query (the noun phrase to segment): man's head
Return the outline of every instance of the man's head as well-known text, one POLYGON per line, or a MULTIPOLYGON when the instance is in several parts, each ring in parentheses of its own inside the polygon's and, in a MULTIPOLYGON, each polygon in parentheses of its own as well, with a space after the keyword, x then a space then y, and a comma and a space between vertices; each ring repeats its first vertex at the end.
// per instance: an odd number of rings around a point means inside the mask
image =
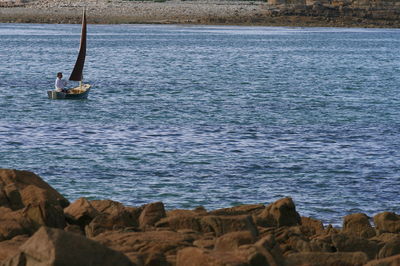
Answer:
POLYGON ((57 75, 57 77, 61 79, 63 77, 62 72, 58 72, 57 75))

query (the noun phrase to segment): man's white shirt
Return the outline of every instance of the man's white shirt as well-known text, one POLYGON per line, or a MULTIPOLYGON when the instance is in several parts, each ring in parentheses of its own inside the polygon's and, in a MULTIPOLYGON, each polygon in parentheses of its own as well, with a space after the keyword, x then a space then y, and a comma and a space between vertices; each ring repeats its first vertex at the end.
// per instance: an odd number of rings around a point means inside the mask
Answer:
POLYGON ((55 90, 58 91, 62 91, 65 87, 67 84, 67 82, 66 81, 59 78, 57 78, 55 82, 55 90))

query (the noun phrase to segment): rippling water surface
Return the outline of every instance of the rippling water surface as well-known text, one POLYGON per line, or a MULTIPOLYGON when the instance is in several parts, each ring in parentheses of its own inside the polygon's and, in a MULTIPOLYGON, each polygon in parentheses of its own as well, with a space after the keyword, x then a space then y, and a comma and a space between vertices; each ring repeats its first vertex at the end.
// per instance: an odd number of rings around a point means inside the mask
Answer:
POLYGON ((68 77, 76 58, 79 43, 80 25, 0 24, 0 167, 30 170, 38 174, 72 201, 79 197, 110 198, 134 206, 162 200, 168 208, 193 208, 200 205, 213 209, 247 203, 269 203, 285 196, 293 196, 300 214, 321 219, 326 223, 340 224, 344 214, 362 212, 373 215, 381 211, 399 211, 400 161, 400 52, 400 30, 367 29, 178 26, 120 25, 88 25, 88 52, 84 76, 87 81, 96 84, 88 100, 47 100, 46 90, 52 88, 56 72, 61 71, 68 77))

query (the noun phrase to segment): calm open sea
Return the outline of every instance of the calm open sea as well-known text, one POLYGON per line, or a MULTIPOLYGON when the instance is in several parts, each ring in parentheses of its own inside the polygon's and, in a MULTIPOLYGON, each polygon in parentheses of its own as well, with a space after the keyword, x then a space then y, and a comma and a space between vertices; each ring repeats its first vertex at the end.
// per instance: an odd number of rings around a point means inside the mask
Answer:
POLYGON ((72 201, 80 197, 103 199, 108 198, 135 206, 162 200, 168 208, 193 208, 200 205, 212 209, 247 203, 270 203, 284 196, 292 196, 300 214, 321 219, 326 223, 340 224, 343 215, 360 211, 372 215, 382 211, 400 211, 400 29, 365 29, 193 26, 115 25, 88 25, 88 50, 84 76, 88 82, 95 84, 88 100, 47 100, 46 90, 53 88, 56 72, 61 71, 68 77, 75 62, 79 45, 80 25, 0 24, 0 167, 34 171, 72 201))

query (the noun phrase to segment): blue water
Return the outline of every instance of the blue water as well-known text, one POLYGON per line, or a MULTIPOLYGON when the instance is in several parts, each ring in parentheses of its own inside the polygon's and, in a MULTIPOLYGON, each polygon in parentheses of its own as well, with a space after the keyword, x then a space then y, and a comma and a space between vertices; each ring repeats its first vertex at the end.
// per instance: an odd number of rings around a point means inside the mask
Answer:
POLYGON ((371 216, 382 211, 400 212, 400 52, 400 29, 360 29, 194 26, 117 25, 89 25, 88 50, 84 76, 87 82, 96 84, 87 101, 48 100, 45 91, 53 87, 56 72, 62 71, 67 78, 76 60, 80 31, 80 25, 0 24, 0 167, 34 171, 72 201, 80 197, 95 199, 108 198, 135 206, 162 200, 168 208, 192 208, 201 205, 210 210, 239 204, 270 203, 282 197, 292 196, 301 215, 322 219, 324 223, 340 224, 343 215, 361 211, 371 216))

